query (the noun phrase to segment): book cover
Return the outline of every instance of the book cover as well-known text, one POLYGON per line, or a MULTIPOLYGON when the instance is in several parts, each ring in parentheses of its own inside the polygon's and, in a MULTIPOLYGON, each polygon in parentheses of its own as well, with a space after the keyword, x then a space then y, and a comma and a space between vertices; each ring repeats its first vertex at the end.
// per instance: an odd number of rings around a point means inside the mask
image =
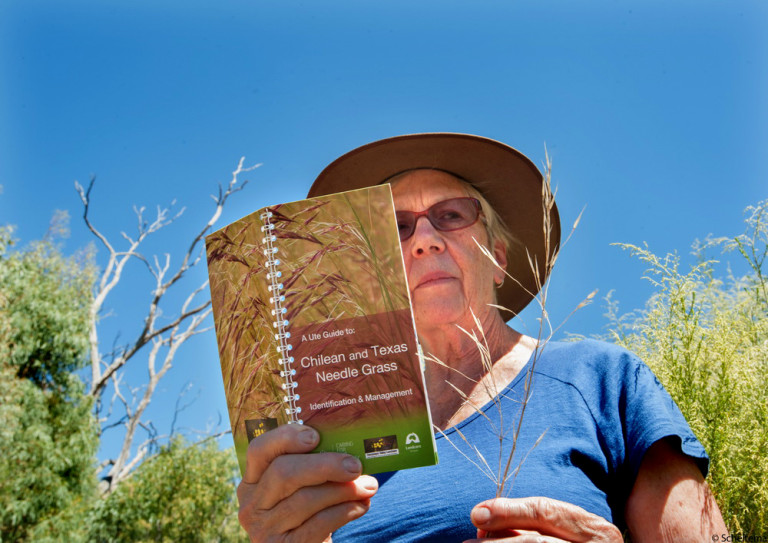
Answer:
POLYGON ((206 241, 211 297, 222 371, 232 431, 242 473, 245 466, 245 455, 250 439, 281 424, 302 422, 318 430, 322 438, 315 451, 336 451, 355 455, 362 461, 365 474, 436 464, 436 453, 390 187, 383 185, 263 208, 207 236, 206 241))

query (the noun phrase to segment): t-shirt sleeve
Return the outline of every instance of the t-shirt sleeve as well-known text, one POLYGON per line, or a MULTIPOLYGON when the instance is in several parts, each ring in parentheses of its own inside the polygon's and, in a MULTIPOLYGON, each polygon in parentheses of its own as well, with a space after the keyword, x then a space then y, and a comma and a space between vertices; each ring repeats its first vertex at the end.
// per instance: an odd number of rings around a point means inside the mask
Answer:
POLYGON ((645 454, 652 445, 665 437, 683 453, 694 460, 705 477, 708 470, 709 459, 704 448, 695 435, 677 405, 647 365, 631 352, 614 345, 588 340, 581 346, 577 364, 581 369, 575 371, 577 384, 592 413, 613 480, 623 496, 614 496, 620 500, 626 498, 633 485, 645 454))
POLYGON ((681 452, 695 460, 704 477, 708 471, 709 459, 702 445, 696 437, 676 404, 647 365, 633 355, 629 355, 628 368, 625 377, 623 405, 624 409, 623 424, 625 428, 627 453, 625 461, 628 469, 628 475, 634 483, 643 458, 649 447, 662 438, 671 437, 681 452))

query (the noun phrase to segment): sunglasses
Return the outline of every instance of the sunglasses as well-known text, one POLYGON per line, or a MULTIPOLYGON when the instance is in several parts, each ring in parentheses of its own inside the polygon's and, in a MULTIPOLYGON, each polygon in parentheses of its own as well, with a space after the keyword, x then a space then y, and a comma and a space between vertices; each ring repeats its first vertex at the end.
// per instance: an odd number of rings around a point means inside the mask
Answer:
POLYGON ((436 203, 426 210, 421 212, 407 211, 396 211, 396 217, 400 241, 402 242, 410 238, 414 233, 418 219, 425 215, 430 223, 436 230, 444 232, 462 229, 473 225, 479 218, 481 207, 480 203, 477 199, 469 197, 447 199, 436 203))

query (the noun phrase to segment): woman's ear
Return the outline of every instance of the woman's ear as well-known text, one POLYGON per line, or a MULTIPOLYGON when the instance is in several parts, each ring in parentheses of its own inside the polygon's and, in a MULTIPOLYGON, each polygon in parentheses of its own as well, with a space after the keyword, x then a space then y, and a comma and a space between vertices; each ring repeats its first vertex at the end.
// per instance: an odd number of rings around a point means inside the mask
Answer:
POLYGON ((498 240, 494 242, 493 252, 494 257, 500 269, 497 266, 494 270, 494 281, 496 285, 502 285, 506 276, 505 272, 507 265, 507 253, 506 248, 502 242, 498 240))

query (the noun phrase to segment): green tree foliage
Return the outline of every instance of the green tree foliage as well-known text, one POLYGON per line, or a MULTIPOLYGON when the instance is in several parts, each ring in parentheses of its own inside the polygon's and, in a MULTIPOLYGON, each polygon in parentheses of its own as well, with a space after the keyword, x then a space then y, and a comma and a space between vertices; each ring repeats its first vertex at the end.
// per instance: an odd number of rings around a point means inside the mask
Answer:
POLYGON ((150 459, 146 461, 108 497, 98 503, 90 515, 87 541, 132 542, 156 541, 171 542, 181 541, 230 542, 248 540, 237 521, 237 507, 233 490, 237 467, 233 451, 220 451, 212 441, 192 445, 177 437, 150 459))
POLYGON ((646 247, 621 245, 650 266, 646 276, 657 289, 642 313, 618 318, 615 304, 609 304, 613 339, 636 353, 646 361, 676 401, 711 457, 711 466, 708 480, 728 526, 735 535, 758 536, 768 533, 768 364, 768 296, 764 265, 768 249, 768 200, 748 209, 745 233, 735 238, 711 238, 693 247, 700 260, 687 274, 680 270, 680 259, 675 253, 659 258, 646 247), (749 265, 749 273, 738 278, 729 272, 724 280, 716 276, 716 262, 705 258, 705 252, 715 247, 739 252, 749 265))
MULTIPOLYGON (((233 451, 220 451, 213 442, 192 445, 178 438, 147 460, 113 492, 103 496, 97 491, 96 458, 100 432, 92 410, 92 401, 76 371, 85 366, 90 322, 88 313, 92 298, 95 269, 89 256, 64 258, 53 242, 53 236, 31 245, 28 249, 14 251, 10 228, 0 228, 0 541, 246 541, 237 521, 234 482, 237 470, 233 451)), ((62 231, 65 217, 56 220, 58 234, 62 231)))
POLYGON ((63 393, 70 384, 69 374, 85 365, 86 361, 83 355, 87 350, 89 329, 88 312, 92 298, 91 292, 96 271, 88 254, 78 258, 64 258, 54 244, 55 236, 65 234, 66 215, 58 215, 54 220, 55 225, 44 240, 33 244, 25 251, 7 252, 12 243, 10 228, 5 228, 1 234, 4 239, 0 244, 0 283, 5 301, 4 314, 7 319, 10 352, 6 362, 15 368, 18 377, 29 379, 42 389, 54 388, 63 393))
POLYGON ((35 243, 28 250, 11 252, 11 229, 3 227, 0 231, 0 536, 3 541, 24 541, 34 527, 42 523, 53 527, 58 514, 75 506, 94 494, 96 482, 94 473, 98 431, 91 409, 92 405, 80 379, 72 372, 83 366, 88 334, 87 314, 93 277, 90 262, 63 257, 50 239, 35 243))

